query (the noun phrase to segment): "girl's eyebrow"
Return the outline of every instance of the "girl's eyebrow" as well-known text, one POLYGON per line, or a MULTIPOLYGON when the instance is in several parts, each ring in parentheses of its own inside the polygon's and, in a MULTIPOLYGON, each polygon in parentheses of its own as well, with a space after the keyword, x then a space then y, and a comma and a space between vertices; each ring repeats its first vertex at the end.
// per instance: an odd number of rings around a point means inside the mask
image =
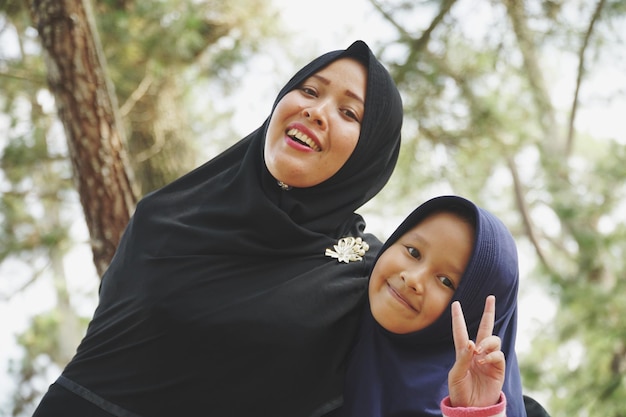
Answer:
POLYGON ((407 238, 415 242, 418 242, 423 245, 429 247, 430 245, 427 240, 422 237, 418 232, 414 231, 409 231, 406 235, 407 238))
MULTIPOLYGON (((429 242, 416 231, 411 231, 406 234, 406 237, 412 241, 412 242, 416 242, 420 244, 424 247, 429 248, 430 246, 429 242)), ((464 273, 466 269, 459 268, 458 259, 454 258, 446 262, 446 267, 449 268, 451 273, 455 274, 460 278, 464 273)), ((458 281, 454 283, 458 285, 458 281)))
MULTIPOLYGON (((358 95, 350 90, 346 90, 345 95, 346 95, 355 99, 364 105, 364 99, 362 98, 358 95)), ((328 85, 332 82, 330 80, 318 74, 314 74, 311 76, 321 81, 324 85, 328 85)))

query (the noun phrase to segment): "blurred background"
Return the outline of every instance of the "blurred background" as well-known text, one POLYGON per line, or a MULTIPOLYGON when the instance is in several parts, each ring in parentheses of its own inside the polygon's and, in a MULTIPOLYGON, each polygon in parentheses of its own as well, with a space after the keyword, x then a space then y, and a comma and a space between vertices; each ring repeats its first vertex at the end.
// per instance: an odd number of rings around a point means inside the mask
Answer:
POLYGON ((73 354, 96 305, 99 278, 112 254, 95 236, 108 237, 114 243, 124 224, 112 221, 122 199, 129 212, 137 198, 200 165, 262 124, 280 88, 298 68, 323 52, 348 47, 356 38, 366 41, 395 78, 404 99, 405 117, 400 161, 386 189, 361 209, 370 230, 384 240, 411 210, 431 196, 449 193, 465 195, 501 217, 514 234, 519 248, 521 276, 518 345, 525 391, 541 401, 553 416, 625 416, 626 401, 626 279, 626 1, 622 0, 293 0, 63 0, 66 10, 86 10, 63 20, 48 0, 0 0, 0 416, 30 416, 40 397, 73 354), (100 91, 101 100, 83 108, 84 113, 104 114, 97 138, 111 138, 112 147, 95 148, 95 155, 121 155, 128 178, 128 187, 88 187, 98 165, 70 158, 83 137, 71 132, 84 121, 58 102, 66 95, 89 90, 100 91), (60 21, 95 28, 82 49, 101 60, 80 62, 83 73, 69 73, 61 63, 81 60, 81 45, 50 29, 60 21), (101 84, 84 82, 91 69, 101 84))

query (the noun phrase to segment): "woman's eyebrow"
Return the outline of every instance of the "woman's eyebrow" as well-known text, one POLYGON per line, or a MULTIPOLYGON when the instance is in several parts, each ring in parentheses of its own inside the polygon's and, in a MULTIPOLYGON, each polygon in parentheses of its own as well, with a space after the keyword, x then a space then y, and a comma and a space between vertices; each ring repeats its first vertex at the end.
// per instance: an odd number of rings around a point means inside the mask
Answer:
POLYGON ((328 85, 330 84, 330 80, 318 74, 314 74, 311 76, 320 80, 320 81, 326 85, 328 85))
POLYGON ((345 94, 348 96, 353 98, 360 102, 361 104, 365 105, 364 100, 364 99, 359 96, 351 91, 352 90, 346 90, 345 94))
MULTIPOLYGON (((364 105, 364 99, 359 96, 359 95, 355 93, 350 90, 346 90, 345 95, 346 95, 355 99, 360 102, 364 105)), ((330 80, 318 74, 313 74, 312 77, 317 79, 321 82, 326 85, 328 85, 332 82, 330 80)))

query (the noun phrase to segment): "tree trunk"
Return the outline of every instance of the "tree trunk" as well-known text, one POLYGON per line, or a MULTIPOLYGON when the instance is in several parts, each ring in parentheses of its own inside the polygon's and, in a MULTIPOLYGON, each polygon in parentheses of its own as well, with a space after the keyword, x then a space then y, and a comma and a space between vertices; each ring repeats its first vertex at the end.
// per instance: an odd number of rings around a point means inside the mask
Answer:
POLYGON ((87 222, 96 269, 100 275, 104 272, 113 256, 120 238, 134 208, 136 199, 124 148, 123 130, 117 115, 117 103, 106 73, 106 67, 88 0, 29 0, 30 12, 45 51, 49 87, 54 96, 59 115, 65 130, 76 183, 87 222))

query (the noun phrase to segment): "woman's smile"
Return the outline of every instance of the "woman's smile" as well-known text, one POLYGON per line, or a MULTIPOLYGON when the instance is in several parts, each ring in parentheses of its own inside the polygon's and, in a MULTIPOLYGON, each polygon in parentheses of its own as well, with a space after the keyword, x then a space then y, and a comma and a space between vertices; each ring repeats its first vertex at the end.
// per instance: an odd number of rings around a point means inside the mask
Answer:
POLYGON ((300 123, 292 123, 286 132, 287 139, 290 146, 297 144, 296 149, 319 152, 322 150, 319 139, 317 137, 313 132, 300 123))

